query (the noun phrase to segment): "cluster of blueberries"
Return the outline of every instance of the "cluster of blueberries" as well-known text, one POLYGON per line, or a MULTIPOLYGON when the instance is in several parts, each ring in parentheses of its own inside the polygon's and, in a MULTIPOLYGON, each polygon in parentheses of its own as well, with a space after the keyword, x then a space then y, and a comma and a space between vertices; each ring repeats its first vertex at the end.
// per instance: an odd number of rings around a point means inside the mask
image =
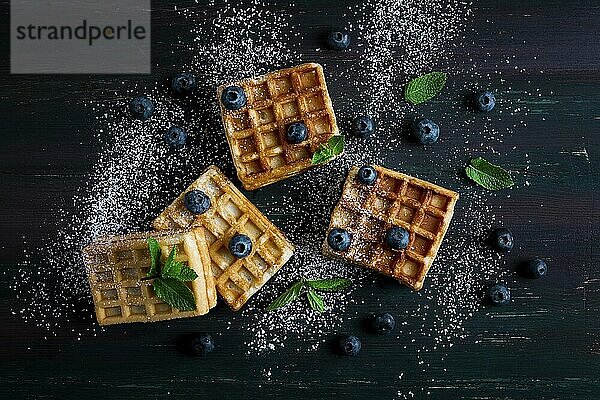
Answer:
MULTIPOLYGON (((233 85, 225 88, 221 95, 221 102, 226 110, 237 110, 246 105, 246 96, 242 87, 233 85)), ((308 128, 303 122, 294 122, 289 125, 285 135, 289 144, 298 144, 304 141, 308 138, 308 128)))
MULTIPOLYGON (((498 283, 488 287, 485 294, 486 300, 491 304, 497 306, 502 306, 508 304, 511 299, 510 289, 504 284, 498 283)), ((499 251, 504 252, 510 251, 514 245, 514 240, 511 231, 503 227, 494 230, 490 236, 490 244, 499 251)), ((525 262, 519 269, 520 274, 528 278, 537 279, 546 275, 548 268, 546 262, 537 258, 525 262)))
MULTIPOLYGON (((188 211, 196 215, 204 214, 210 208, 211 204, 210 198, 202 190, 191 190, 184 195, 184 204, 188 211)), ((243 234, 236 234, 229 240, 228 248, 233 256, 239 259, 247 257, 251 253, 253 246, 251 238, 243 234)))
MULTIPOLYGON (((144 121, 148 120, 155 112, 155 105, 153 101, 146 96, 142 95, 135 98, 129 103, 129 111, 132 117, 139 120, 144 121)), ((178 74, 171 79, 171 88, 176 96, 184 97, 192 94, 197 88, 197 84, 196 77, 190 73, 185 72, 178 74)), ((175 126, 171 126, 164 134, 164 138, 167 144, 175 148, 181 148, 186 144, 187 138, 187 133, 181 127, 175 126)))
MULTIPOLYGON (((440 134, 440 128, 434 121, 425 118, 415 121, 412 132, 415 140, 424 145, 434 144, 438 139, 440 134)), ((237 110, 245 106, 247 99, 242 87, 233 85, 225 88, 221 95, 221 101, 226 110, 237 110)), ((135 118, 143 121, 149 119, 155 111, 155 104, 147 96, 138 96, 131 101, 129 108, 131 115, 135 118)), ((196 78, 193 74, 185 72, 177 75, 171 80, 171 87, 174 93, 179 96, 187 96, 197 89, 197 83, 196 78)), ((361 138, 365 138, 371 135, 376 129, 376 122, 371 116, 361 115, 354 119, 352 129, 355 135, 361 138)), ((350 34, 344 30, 335 30, 328 34, 327 43, 332 50, 346 50, 350 44, 350 34)), ((308 138, 308 130, 305 124, 301 122, 296 122, 289 125, 287 132, 287 141, 292 144, 299 144, 308 138)), ((175 148, 181 148, 186 144, 187 134, 181 127, 172 126, 164 134, 165 142, 175 148)), ((473 100, 476 107, 481 111, 488 112, 495 108, 495 95, 489 91, 483 91, 475 94, 473 100)))
MULTIPOLYGON (((508 304, 511 298, 510 291, 506 285, 502 284, 495 284, 488 287, 486 291, 486 298, 489 303, 493 305, 500 306, 508 304)), ((511 250, 514 245, 513 235, 507 228, 498 228, 491 233, 490 240, 491 244, 499 251, 505 252, 511 250)), ((523 264, 519 272, 524 276, 534 279, 540 278, 546 275, 548 268, 546 262, 540 259, 532 259, 523 264)), ((339 338, 338 347, 341 354, 352 356, 357 356, 361 349, 362 343, 358 337, 351 335, 345 335, 339 338)), ((393 330, 395 326, 395 321, 392 315, 385 313, 374 316, 371 321, 371 326, 374 331, 378 333, 384 334, 393 330)), ((329 245, 341 251, 348 248, 350 243, 350 238, 345 230, 333 229, 328 238, 329 245)), ((405 248, 408 243, 408 232, 400 234, 392 228, 386 235, 386 242, 391 246, 398 244, 403 244, 406 240, 405 248)))
MULTIPOLYGON (((375 315, 371 317, 370 324, 369 324, 372 331, 379 334, 389 334, 395 327, 395 319, 391 314, 387 313, 375 315)), ((358 355, 362 347, 362 343, 358 337, 351 335, 345 335, 340 337, 337 344, 339 351, 342 355, 353 356, 358 355)))
MULTIPOLYGON (((438 139, 440 134, 440 128, 435 122, 429 119, 421 119, 416 121, 413 125, 412 133, 415 140, 424 145, 434 144, 438 139)), ((348 48, 350 44, 350 34, 345 30, 335 30, 330 32, 327 38, 327 43, 330 48, 334 50, 344 50, 348 48)), ((375 131, 376 127, 375 121, 369 116, 358 116, 353 123, 353 130, 356 136, 363 138, 367 137, 375 131)), ((495 95, 489 91, 482 91, 477 93, 473 97, 473 102, 476 108, 484 112, 490 112, 495 106, 495 95)))
MULTIPOLYGON (((387 230, 384 239, 385 243, 392 249, 398 251, 404 249, 408 246, 410 237, 409 232, 404 228, 397 226, 393 226, 387 230)), ((335 251, 343 252, 348 250, 350 246, 352 237, 350 233, 346 230, 341 228, 334 228, 329 231, 327 239, 328 245, 335 251)), ((372 166, 367 165, 360 167, 357 176, 357 180, 365 185, 373 185, 377 178, 377 172, 372 166)))
MULTIPOLYGON (((221 97, 221 101, 226 110, 237 110, 246 105, 246 96, 242 88, 238 86, 233 85, 225 88, 222 93, 221 97)), ((130 102, 129 111, 133 118, 143 121, 147 120, 155 113, 155 104, 146 96, 140 96, 135 98, 130 102)), ((171 84, 172 89, 175 94, 181 96, 189 96, 197 87, 196 77, 190 73, 180 73, 173 78, 171 84)), ((164 133, 164 138, 167 144, 175 148, 180 148, 184 146, 187 140, 187 133, 180 127, 176 126, 172 126, 164 133)), ((304 123, 300 122, 294 122, 288 126, 287 133, 287 141, 292 144, 297 144, 306 140, 308 136, 308 129, 304 123)))
MULTIPOLYGON (((184 352, 191 355, 204 356, 213 351, 215 346, 214 341, 209 333, 198 333, 196 334, 186 335, 181 337, 178 343, 178 347, 184 352)), ((384 313, 372 316, 369 324, 372 331, 379 334, 389 334, 395 327, 395 319, 390 313, 384 313)), ((339 351, 342 355, 354 356, 358 355, 362 347, 361 341, 357 336, 349 335, 344 335, 339 338, 337 343, 339 351)))
MULTIPOLYGON (((412 126, 412 136, 419 144, 428 145, 435 143, 439 139, 440 133, 439 125, 430 119, 424 118, 416 121, 412 126)), ((376 124, 372 117, 366 116, 358 116, 353 122, 353 131, 355 135, 361 138, 366 138, 375 131, 376 124)), ((489 112, 495 107, 495 95, 489 91, 482 91, 474 95, 474 101, 475 105, 480 111, 489 112)))

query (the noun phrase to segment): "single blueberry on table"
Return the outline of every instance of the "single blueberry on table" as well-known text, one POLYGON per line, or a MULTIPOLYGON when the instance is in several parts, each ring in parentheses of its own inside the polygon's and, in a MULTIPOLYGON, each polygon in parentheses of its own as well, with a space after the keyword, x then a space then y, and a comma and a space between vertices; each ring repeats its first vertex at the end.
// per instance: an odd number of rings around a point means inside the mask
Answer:
POLYGON ((191 336, 188 349, 191 354, 199 356, 204 356, 206 355, 214 350, 214 342, 211 336, 207 333, 200 333, 191 336))
POLYGON ((489 303, 496 306, 502 306, 507 304, 510 302, 511 296, 510 291, 506 285, 502 284, 494 284, 487 289, 486 293, 486 297, 489 303))
POLYGON ((185 73, 180 73, 173 77, 171 81, 172 90, 176 93, 180 95, 186 96, 192 94, 193 91, 197 89, 197 83, 196 78, 192 73, 183 72, 185 73))
POLYGON ((514 240, 511 231, 506 228, 498 228, 492 232, 491 237, 491 243, 497 250, 505 252, 509 251, 513 248, 514 244, 514 240))
POLYGON ((340 338, 338 343, 340 352, 344 355, 351 356, 357 356, 361 349, 361 342, 359 338, 355 336, 351 335, 345 335, 340 338))
POLYGON ((366 116, 359 116, 354 119, 353 124, 353 131, 356 136, 361 138, 365 138, 371 135, 375 130, 376 126, 375 122, 372 117, 366 116))
POLYGON ((210 198, 203 192, 199 190, 193 190, 186 193, 184 197, 184 202, 185 206, 191 213, 196 214, 202 214, 206 212, 210 208, 211 204, 210 198))
POLYGON ((129 110, 132 117, 139 120, 144 121, 150 118, 153 114, 155 110, 155 106, 153 102, 148 97, 144 96, 140 96, 131 100, 129 106, 129 110))
POLYGON ((223 91, 221 95, 221 101, 226 110, 238 110, 246 105, 246 96, 244 91, 242 87, 236 86, 227 86, 223 91))
POLYGON ((391 249, 396 250, 400 250, 404 249, 408 246, 410 237, 409 232, 405 229, 401 227, 394 226, 387 231, 385 235, 385 242, 391 249))
POLYGON ((495 96, 492 92, 488 91, 483 91, 475 94, 474 99, 475 105, 480 111, 487 112, 491 111, 495 106, 495 96))
POLYGON ((392 331, 395 327, 395 319, 391 314, 387 313, 382 313, 384 314, 379 314, 374 316, 372 322, 372 327, 374 331, 380 334, 386 334, 392 331))
POLYGON ((528 261, 525 265, 524 271, 527 277, 535 279, 541 278, 547 274, 548 267, 545 261, 540 259, 535 259, 528 261))
POLYGON ((308 130, 305 124, 301 122, 294 122, 288 126, 286 135, 287 141, 291 144, 298 144, 306 140, 308 136, 308 130))
POLYGON ((438 140, 440 132, 439 126, 436 123, 429 119, 421 119, 415 123, 413 129, 414 135, 417 141, 423 145, 432 144, 438 140))
POLYGON ((357 180, 361 183, 367 185, 372 185, 376 180, 378 175, 376 170, 372 166, 366 165, 361 167, 360 167, 357 173, 357 180))
POLYGON ((165 133, 164 138, 167 144, 174 148, 182 148, 185 144, 187 139, 187 135, 185 131, 181 128, 177 126, 171 126, 165 133))
POLYGON ((334 30, 329 33, 327 39, 327 44, 330 49, 335 50, 344 50, 348 48, 350 44, 350 36, 347 30, 334 30))
POLYGON ((243 258, 247 256, 251 253, 253 245, 251 240, 248 236, 241 234, 235 234, 231 239, 229 243, 229 249, 232 255, 238 259, 243 258))
POLYGON ((346 251, 350 247, 351 241, 351 236, 348 231, 340 228, 334 228, 330 230, 327 238, 327 242, 330 247, 336 251, 346 251))

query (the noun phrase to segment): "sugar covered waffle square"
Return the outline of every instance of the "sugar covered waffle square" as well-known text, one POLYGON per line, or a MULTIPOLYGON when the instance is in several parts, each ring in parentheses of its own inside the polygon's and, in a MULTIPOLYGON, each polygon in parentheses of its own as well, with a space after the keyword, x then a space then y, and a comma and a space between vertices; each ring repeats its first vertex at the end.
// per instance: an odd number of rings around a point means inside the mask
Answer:
POLYGON ((321 64, 309 63, 269 73, 262 76, 226 84, 219 87, 217 91, 225 132, 239 179, 247 190, 252 190, 278 181, 299 173, 311 167, 313 154, 334 135, 339 132, 321 64), (292 123, 302 122, 307 127, 307 138, 297 143, 290 142, 285 134, 292 123), (234 97, 233 109, 225 102, 228 95, 234 97), (223 93, 230 88, 241 88, 243 92, 223 93))
POLYGON ((159 215, 153 222, 153 227, 157 230, 196 227, 203 227, 211 259, 211 267, 218 291, 232 309, 239 310, 251 296, 255 293, 284 265, 293 254, 294 247, 280 230, 271 222, 249 201, 217 167, 211 166, 159 215), (252 246, 248 254, 241 258, 235 257, 230 246, 233 236, 242 235, 250 239, 252 246), (193 192, 203 198, 201 213, 195 213, 189 210, 186 204, 186 195, 193 192))
POLYGON ((97 318, 100 325, 107 325, 134 322, 149 322, 202 315, 207 313, 216 303, 216 293, 214 281, 210 268, 210 260, 202 229, 194 229, 190 231, 170 231, 137 233, 128 235, 104 236, 83 249, 83 256, 87 271, 97 318), (156 239, 161 249, 161 257, 164 262, 173 247, 177 247, 177 255, 174 261, 180 261, 196 272, 198 276, 195 280, 186 283, 195 297, 196 309, 192 311, 181 311, 170 306, 160 299, 154 292, 151 279, 145 279, 151 265, 151 258, 147 241, 149 237, 156 239))
POLYGON ((345 182, 342 195, 332 214, 327 238, 322 248, 325 255, 375 270, 392 277, 417 291, 422 288, 424 279, 434 260, 450 223, 458 197, 457 193, 419 179, 378 166, 372 166, 377 173, 368 178, 376 177, 373 183, 366 184, 356 178, 360 168, 355 167, 351 169, 345 182), (386 236, 391 228, 397 229, 398 226, 408 232, 408 243, 404 249, 392 249, 386 241, 386 236), (342 251, 332 248, 329 240, 334 240, 332 231, 336 228, 348 233, 350 240, 349 248, 342 251))

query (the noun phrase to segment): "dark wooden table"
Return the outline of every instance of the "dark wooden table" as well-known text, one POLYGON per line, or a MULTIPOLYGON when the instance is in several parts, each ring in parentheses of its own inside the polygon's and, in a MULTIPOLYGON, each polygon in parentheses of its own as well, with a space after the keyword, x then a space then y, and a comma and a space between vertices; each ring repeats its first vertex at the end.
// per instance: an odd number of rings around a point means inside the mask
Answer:
MULTIPOLYGON (((185 20, 178 18, 170 6, 153 4, 153 74, 149 76, 10 76, 8 39, 0 41, 0 254, 0 399, 88 399, 215 398, 235 399, 264 398, 349 398, 520 399, 600 399, 600 275, 598 251, 600 207, 598 199, 600 141, 600 2, 596 1, 477 1, 462 42, 455 49, 447 68, 479 60, 477 71, 482 78, 478 83, 466 74, 450 74, 450 89, 432 104, 434 116, 465 93, 459 89, 486 85, 499 88, 500 106, 509 104, 521 112, 505 112, 496 129, 512 129, 494 146, 500 156, 488 155, 513 172, 519 184, 514 190, 494 196, 473 186, 468 190, 481 190, 498 221, 514 230, 519 248, 502 259, 508 271, 521 260, 534 255, 546 258, 551 266, 548 278, 533 282, 508 273, 516 298, 510 306, 499 310, 480 309, 466 322, 464 336, 451 347, 430 350, 427 355, 418 355, 419 342, 407 345, 400 339, 375 338, 359 357, 350 359, 334 355, 326 344, 314 352, 296 352, 301 342, 260 355, 246 354, 247 331, 239 328, 248 321, 238 317, 230 330, 225 330, 230 312, 223 305, 204 319, 161 324, 116 327, 93 335, 84 332, 93 322, 72 320, 50 333, 17 315, 23 305, 11 288, 22 275, 19 270, 26 249, 30 255, 56 237, 60 208, 74 208, 70 199, 85 182, 101 145, 87 132, 98 128, 85 101, 115 100, 112 94, 133 83, 150 86, 172 74, 174 67, 194 56, 174 43, 177 38, 192 40, 185 20), (220 332, 217 350, 206 359, 193 359, 175 352, 174 339, 182 333, 199 330, 220 332)), ((346 3, 302 1, 295 6, 293 13, 307 22, 302 27, 307 47, 298 49, 305 61, 327 62, 326 54, 315 52, 317 33, 327 30, 333 19, 342 18, 346 3)), ((324 333, 328 341, 341 331, 361 332, 361 317, 397 306, 398 287, 374 287, 369 283, 355 291, 341 327, 324 333)), ((383 158, 415 175, 443 183, 449 174, 457 175, 463 165, 448 165, 446 170, 434 170, 419 161, 419 149, 410 160, 399 160, 401 149, 389 148, 383 158)), ((446 124, 444 140, 433 149, 442 155, 463 149, 461 118, 472 111, 461 110, 446 124)), ((274 186, 251 196, 260 207, 270 203, 281 186, 274 186)), ((9 22, 8 1, 1 2, 0 28, 7 39, 9 22)), ((342 94, 336 81, 329 86, 335 102, 342 94)), ((275 217, 278 224, 285 227, 286 214, 275 217)), ((190 1, 185 6, 212 8, 190 1)), ((403 289, 401 299, 409 299, 410 293, 403 289)), ((223 165, 232 177, 229 160, 223 165)), ((32 258, 30 269, 42 261, 32 258)))

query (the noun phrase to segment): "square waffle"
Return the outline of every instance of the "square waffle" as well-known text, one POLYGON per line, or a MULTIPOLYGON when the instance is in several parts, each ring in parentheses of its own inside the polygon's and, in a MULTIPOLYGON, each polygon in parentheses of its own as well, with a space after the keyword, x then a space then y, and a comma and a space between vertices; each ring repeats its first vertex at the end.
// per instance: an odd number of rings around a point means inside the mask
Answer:
POLYGON ((280 230, 274 225, 249 201, 217 167, 211 166, 153 221, 153 227, 158 230, 184 228, 195 226, 203 226, 211 260, 211 266, 217 289, 221 295, 233 310, 239 310, 247 300, 263 286, 288 260, 294 252, 294 247, 280 230), (184 195, 191 190, 200 190, 210 197, 211 206, 204 214, 196 215, 188 211, 184 203, 184 195), (235 234, 246 234, 253 242, 252 252, 246 257, 241 259, 235 258, 228 249, 228 243, 235 234))
POLYGON ((239 179, 247 190, 253 190, 297 174, 311 167, 311 160, 314 153, 321 145, 327 143, 330 137, 338 133, 338 128, 325 81, 322 66, 315 62, 273 72, 256 78, 244 80, 220 86, 217 91, 225 131, 239 179), (220 100, 223 90, 230 85, 240 86, 246 95, 246 105, 239 110, 233 111, 225 109, 220 100), (292 122, 303 122, 308 129, 308 139, 298 144, 289 144, 286 139, 286 130, 292 122))
POLYGON ((377 172, 377 179, 373 185, 363 185, 356 178, 359 167, 353 167, 348 174, 340 201, 334 209, 328 231, 334 228, 341 228, 347 230, 351 236, 350 248, 343 252, 333 250, 325 240, 323 251, 325 255, 343 260, 381 272, 398 280, 415 290, 422 289, 424 279, 435 258, 453 215, 454 207, 459 195, 454 192, 422 180, 378 166, 373 166, 377 172), (399 251, 392 250, 384 242, 385 232, 392 226, 400 226, 409 232, 410 240, 407 248, 399 251))
POLYGON ((83 258, 86 266, 97 318, 100 325, 107 325, 134 322, 149 322, 202 315, 207 313, 216 303, 216 292, 213 278, 210 269, 210 260, 202 229, 195 229, 191 231, 170 231, 137 233, 128 235, 110 236, 101 237, 95 242, 83 249, 83 258), (196 271, 198 278, 191 282, 187 282, 194 295, 196 303, 196 311, 181 311, 171 307, 155 295, 152 285, 152 280, 144 280, 152 264, 147 242, 148 237, 156 238, 161 248, 161 260, 165 261, 173 246, 177 246, 177 254, 176 261, 180 261, 196 271))

